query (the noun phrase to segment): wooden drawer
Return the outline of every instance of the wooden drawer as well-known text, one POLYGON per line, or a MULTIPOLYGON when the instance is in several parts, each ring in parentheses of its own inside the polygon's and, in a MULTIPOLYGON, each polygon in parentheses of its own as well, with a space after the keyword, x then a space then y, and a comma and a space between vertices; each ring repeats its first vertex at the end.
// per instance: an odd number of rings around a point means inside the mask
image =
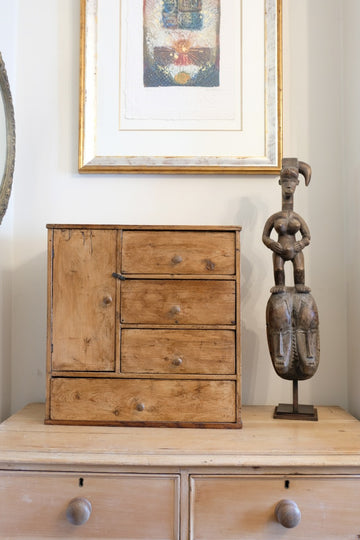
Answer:
POLYGON ((124 231, 122 246, 122 273, 164 274, 215 274, 219 275, 230 274, 235 274, 235 232, 214 232, 174 231, 124 231))
POLYGON ((41 538, 71 538, 112 539, 127 540, 131 539, 148 540, 174 540, 179 538, 179 477, 175 475, 129 475, 87 474, 79 476, 71 473, 28 473, 6 472, 0 474, 1 538, 13 539, 18 538, 37 540, 41 538), (86 499, 91 505, 91 512, 88 521, 81 525, 73 525, 67 519, 66 514, 69 502, 78 497, 86 499))
POLYGON ((213 324, 232 325, 236 324, 235 305, 235 282, 218 280, 134 280, 130 279, 122 282, 121 299, 121 323, 163 324, 213 324))
POLYGON ((324 476, 312 477, 279 477, 193 476, 191 480, 190 498, 191 497, 190 540, 231 540, 243 538, 250 540, 276 540, 280 538, 303 540, 352 540, 357 539, 360 531, 360 477, 328 477, 324 476), (295 528, 288 529, 281 525, 275 517, 275 509, 278 502, 285 499, 295 501, 301 511, 301 521, 295 528))
POLYGON ((155 329, 148 330, 142 329, 124 329, 121 334, 121 373, 148 373, 213 374, 235 374, 235 332, 231 330, 205 330, 155 329))
POLYGON ((235 381, 207 380, 168 380, 146 379, 120 379, 54 378, 51 382, 51 419, 57 421, 65 420, 73 422, 96 422, 100 423, 135 422, 140 423, 146 421, 156 423, 172 422, 185 423, 208 422, 235 422, 236 418, 235 403, 235 381))

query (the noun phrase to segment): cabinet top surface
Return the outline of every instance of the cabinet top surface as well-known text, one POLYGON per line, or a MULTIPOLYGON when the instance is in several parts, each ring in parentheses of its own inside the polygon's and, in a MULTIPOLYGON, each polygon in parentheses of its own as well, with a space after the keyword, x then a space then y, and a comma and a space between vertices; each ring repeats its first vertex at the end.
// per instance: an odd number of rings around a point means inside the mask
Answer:
POLYGON ((95 465, 99 467, 141 466, 176 467, 293 467, 300 466, 316 467, 325 466, 334 467, 339 466, 360 467, 360 422, 339 407, 318 407, 319 422, 284 420, 274 420, 272 416, 274 407, 268 406, 243 407, 243 429, 231 430, 168 428, 142 428, 44 425, 44 404, 36 403, 27 406, 0 425, 0 466, 5 467, 30 464, 74 465, 78 466, 95 465))
POLYGON ((195 225, 131 225, 109 224, 47 224, 46 227, 50 229, 106 229, 143 230, 162 230, 195 231, 241 231, 241 226, 209 225, 205 226, 195 225))

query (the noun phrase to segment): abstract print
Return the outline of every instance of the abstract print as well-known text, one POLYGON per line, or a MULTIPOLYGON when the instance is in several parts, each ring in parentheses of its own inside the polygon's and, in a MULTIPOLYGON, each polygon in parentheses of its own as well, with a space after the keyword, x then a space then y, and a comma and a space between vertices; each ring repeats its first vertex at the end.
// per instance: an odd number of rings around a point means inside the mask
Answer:
POLYGON ((220 0, 144 0, 144 87, 184 86, 207 87, 219 87, 219 63, 220 0))

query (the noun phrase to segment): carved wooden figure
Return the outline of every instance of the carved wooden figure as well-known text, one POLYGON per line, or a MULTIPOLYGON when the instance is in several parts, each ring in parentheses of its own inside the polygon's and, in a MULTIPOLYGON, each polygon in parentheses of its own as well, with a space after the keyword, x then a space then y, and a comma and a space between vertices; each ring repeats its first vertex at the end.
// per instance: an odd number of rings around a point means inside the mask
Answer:
POLYGON ((262 238, 264 243, 273 253, 273 264, 275 285, 271 290, 271 295, 267 304, 266 317, 268 346, 275 371, 282 378, 293 381, 293 405, 279 405, 275 413, 276 417, 292 417, 316 420, 316 410, 311 406, 298 406, 297 381, 311 378, 318 368, 320 351, 318 310, 314 299, 305 283, 305 270, 303 250, 310 242, 310 231, 305 221, 293 210, 295 189, 299 182, 299 174, 304 176, 306 186, 311 180, 311 169, 309 165, 294 158, 283 159, 279 182, 282 189, 282 210, 270 216, 265 225, 262 238), (285 286, 285 261, 292 261, 295 286, 285 286), (270 237, 274 229, 278 235, 277 241, 270 237))

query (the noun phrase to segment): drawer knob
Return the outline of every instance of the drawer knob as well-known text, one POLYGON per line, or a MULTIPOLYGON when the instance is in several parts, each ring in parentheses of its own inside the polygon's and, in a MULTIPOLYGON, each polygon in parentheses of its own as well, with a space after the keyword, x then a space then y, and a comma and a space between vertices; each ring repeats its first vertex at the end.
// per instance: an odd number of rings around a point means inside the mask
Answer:
POLYGON ((144 403, 140 403, 142 402, 138 403, 137 402, 136 409, 136 410, 140 412, 144 411, 145 407, 144 403))
POLYGON ((87 522, 91 514, 92 508, 90 501, 85 498, 78 497, 71 500, 67 507, 66 514, 67 519, 70 524, 78 526, 82 525, 87 522))
POLYGON ((173 363, 174 366, 180 366, 182 363, 183 362, 182 358, 178 357, 174 359, 172 363, 173 363))
POLYGON ((175 255, 172 259, 172 263, 176 265, 177 264, 181 263, 183 260, 182 256, 180 255, 175 255))
POLYGON ((112 302, 112 297, 110 295, 106 295, 103 299, 104 306, 105 305, 110 305, 112 302))
POLYGON ((181 309, 180 306, 176 305, 171 308, 171 313, 172 315, 176 315, 176 314, 180 313, 181 309))
POLYGON ((301 518, 301 513, 298 506, 294 501, 286 499, 282 499, 277 505, 275 509, 275 513, 277 520, 283 527, 288 528, 293 528, 297 526, 300 522, 301 518))

